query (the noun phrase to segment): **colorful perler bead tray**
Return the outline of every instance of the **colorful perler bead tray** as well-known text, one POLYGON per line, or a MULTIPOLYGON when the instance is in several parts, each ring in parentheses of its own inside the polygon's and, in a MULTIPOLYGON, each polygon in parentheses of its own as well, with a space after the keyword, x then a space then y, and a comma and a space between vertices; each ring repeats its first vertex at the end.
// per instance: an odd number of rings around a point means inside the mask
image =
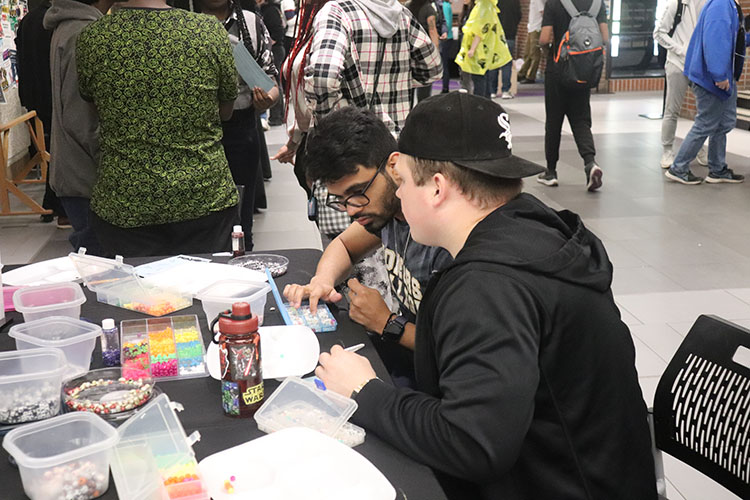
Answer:
POLYGON ((336 331, 337 326, 337 322, 325 303, 321 301, 318 304, 316 314, 312 313, 308 303, 303 303, 298 309, 288 304, 284 304, 286 310, 293 325, 307 326, 316 333, 336 331))
POLYGON ((157 381, 202 377, 207 375, 205 360, 205 348, 196 315, 185 315, 165 318, 121 321, 121 363, 124 377, 134 377, 141 373, 146 373, 157 381))

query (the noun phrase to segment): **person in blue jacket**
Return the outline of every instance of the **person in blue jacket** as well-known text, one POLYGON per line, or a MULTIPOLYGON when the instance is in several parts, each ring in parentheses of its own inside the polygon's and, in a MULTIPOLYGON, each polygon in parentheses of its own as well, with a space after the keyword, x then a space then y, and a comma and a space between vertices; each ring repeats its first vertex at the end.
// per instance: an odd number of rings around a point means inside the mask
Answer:
POLYGON ((739 183, 744 181, 744 176, 735 173, 726 165, 726 134, 736 126, 737 82, 742 74, 746 47, 750 42, 750 37, 745 33, 743 12, 736 0, 708 0, 702 10, 688 47, 684 70, 697 101, 697 113, 693 126, 685 138, 673 163, 664 175, 669 179, 687 185, 701 184, 704 178, 693 175, 689 168, 689 164, 698 152, 706 138, 710 138, 708 153, 709 174, 704 181, 711 183, 739 183))

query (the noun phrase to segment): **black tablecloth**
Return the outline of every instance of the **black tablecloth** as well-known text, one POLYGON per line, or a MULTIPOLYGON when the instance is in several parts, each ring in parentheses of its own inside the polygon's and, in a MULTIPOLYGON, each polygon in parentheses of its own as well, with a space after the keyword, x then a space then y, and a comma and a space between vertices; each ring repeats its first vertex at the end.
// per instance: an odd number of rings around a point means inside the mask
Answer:
MULTIPOLYGON (((170 399, 181 403, 186 409, 178 414, 187 435, 198 429, 202 439, 193 446, 198 460, 220 451, 264 435, 257 427, 254 419, 235 419, 224 416, 221 406, 220 382, 207 377, 175 381, 158 382, 158 386, 170 399)), ((354 449, 373 463, 388 479, 397 491, 397 498, 442 500, 445 496, 430 469, 413 461, 369 432, 365 442, 354 449)), ((379 377, 389 380, 387 372, 363 328, 350 320, 346 311, 331 307, 338 322, 337 331, 318 334, 321 351, 328 351, 333 344, 351 345, 365 343, 359 354, 368 357, 379 377)), ((279 289, 290 283, 307 283, 314 273, 320 254, 318 250, 280 250, 275 253, 289 257, 290 263, 288 273, 276 279, 279 289)), ((87 300, 82 306, 81 317, 99 324, 105 317, 112 317, 117 322, 127 319, 143 319, 145 315, 124 309, 98 303, 95 295, 84 288, 87 300)), ((2 486, 1 499, 24 498, 20 476, 9 461, 7 452, 0 448, 0 475, 2 486)), ((171 315, 197 314, 205 343, 210 342, 209 330, 200 302, 196 300, 191 308, 176 312, 171 315)), ((269 294, 264 317, 264 325, 281 325, 283 321, 271 294, 269 294)), ((16 342, 7 335, 8 325, 0 332, 0 350, 14 350, 16 342)), ((102 367, 100 346, 98 342, 93 356, 92 369, 102 367)), ((265 380, 266 398, 278 387, 279 381, 265 380)), ((100 498, 117 498, 114 482, 110 481, 110 489, 100 498)), ((128 263, 137 265, 157 259, 128 259, 128 263)), ((18 325, 23 317, 17 313, 6 313, 18 325)), ((218 262, 225 262, 229 258, 212 258, 218 262)))

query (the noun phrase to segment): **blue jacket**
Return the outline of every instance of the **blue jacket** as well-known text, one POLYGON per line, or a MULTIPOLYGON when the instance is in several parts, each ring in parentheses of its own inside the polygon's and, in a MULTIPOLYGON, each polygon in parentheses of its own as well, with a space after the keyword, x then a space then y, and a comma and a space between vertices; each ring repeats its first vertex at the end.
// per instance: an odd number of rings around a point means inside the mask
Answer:
POLYGON ((689 44, 687 52, 684 73, 690 80, 724 100, 732 94, 737 80, 741 74, 744 62, 745 46, 749 44, 750 38, 747 34, 740 52, 735 48, 739 24, 737 9, 734 0, 708 0, 702 10, 689 44), (729 80, 730 86, 728 91, 721 90, 714 83, 729 80))

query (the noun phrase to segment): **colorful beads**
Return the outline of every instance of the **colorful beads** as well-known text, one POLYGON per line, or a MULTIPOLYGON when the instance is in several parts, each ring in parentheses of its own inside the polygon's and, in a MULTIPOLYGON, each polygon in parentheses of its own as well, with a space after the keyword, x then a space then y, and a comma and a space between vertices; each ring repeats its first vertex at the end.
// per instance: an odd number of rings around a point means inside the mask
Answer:
POLYGON ((108 471, 101 466, 89 461, 79 461, 52 468, 44 472, 41 481, 33 483, 32 489, 39 489, 30 493, 33 497, 56 498, 62 500, 86 500, 98 497, 105 492, 108 486, 108 471), (33 494, 38 492, 38 496, 33 494))
POLYGON ((86 382, 65 392, 65 403, 70 409, 78 411, 87 411, 103 415, 131 410, 144 404, 150 397, 153 389, 152 385, 139 379, 133 380, 122 377, 117 380, 111 379, 100 379, 86 382), (116 401, 106 402, 80 397, 82 393, 86 394, 90 389, 116 385, 133 388, 125 390, 128 391, 116 401))
POLYGON ((164 301, 154 305, 150 305, 138 302, 121 303, 120 307, 140 312, 154 316, 163 316, 165 315, 192 305, 183 300, 177 300, 175 303, 164 301))
POLYGON ((10 390, 0 390, 0 423, 13 424, 45 419, 58 414, 60 410, 60 385, 47 382, 33 388, 26 384, 8 384, 14 389, 10 390))
POLYGON ((122 322, 122 368, 145 370, 153 377, 162 379, 204 375, 206 371, 203 340, 196 315, 186 315, 158 319, 136 320, 127 320, 122 322))
POLYGON ((171 455, 156 458, 157 464, 164 463, 169 463, 169 466, 161 467, 160 471, 164 485, 166 486, 169 498, 174 499, 197 495, 203 493, 203 486, 197 469, 197 465, 194 459, 185 459, 171 455), (176 458, 179 462, 172 464, 176 458))

